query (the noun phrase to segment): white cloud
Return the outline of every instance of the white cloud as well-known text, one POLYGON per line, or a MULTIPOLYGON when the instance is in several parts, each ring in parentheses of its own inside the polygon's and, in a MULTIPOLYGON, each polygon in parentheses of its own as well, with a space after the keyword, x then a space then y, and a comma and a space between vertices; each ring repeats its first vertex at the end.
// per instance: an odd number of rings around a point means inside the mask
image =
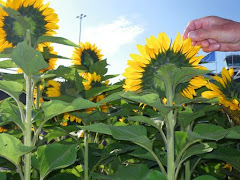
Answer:
POLYGON ((134 40, 145 30, 139 25, 135 25, 133 24, 128 20, 124 17, 120 17, 118 18, 112 22, 107 24, 101 24, 95 27, 86 27, 83 33, 83 37, 81 41, 83 42, 88 41, 92 43, 95 43, 98 47, 102 49, 102 53, 106 56, 112 55, 117 52, 120 48, 120 47, 134 42, 134 40))

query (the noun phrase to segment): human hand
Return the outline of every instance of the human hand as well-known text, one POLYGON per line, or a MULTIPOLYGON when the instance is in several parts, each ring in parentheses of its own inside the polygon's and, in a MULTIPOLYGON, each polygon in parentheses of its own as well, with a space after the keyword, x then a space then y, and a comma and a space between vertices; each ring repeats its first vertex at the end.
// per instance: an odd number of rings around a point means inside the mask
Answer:
POLYGON ((209 16, 191 21, 187 26, 184 32, 183 37, 185 39, 189 36, 192 40, 192 44, 195 45, 201 45, 202 49, 206 52, 217 51, 240 51, 240 23, 230 20, 214 16, 209 16))

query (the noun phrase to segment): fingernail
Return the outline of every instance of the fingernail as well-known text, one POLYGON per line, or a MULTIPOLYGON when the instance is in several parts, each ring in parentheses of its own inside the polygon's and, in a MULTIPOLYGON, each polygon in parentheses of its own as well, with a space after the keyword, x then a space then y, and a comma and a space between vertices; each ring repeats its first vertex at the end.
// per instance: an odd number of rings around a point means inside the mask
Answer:
POLYGON ((196 32, 195 31, 191 31, 188 33, 188 37, 192 39, 196 39, 196 32))

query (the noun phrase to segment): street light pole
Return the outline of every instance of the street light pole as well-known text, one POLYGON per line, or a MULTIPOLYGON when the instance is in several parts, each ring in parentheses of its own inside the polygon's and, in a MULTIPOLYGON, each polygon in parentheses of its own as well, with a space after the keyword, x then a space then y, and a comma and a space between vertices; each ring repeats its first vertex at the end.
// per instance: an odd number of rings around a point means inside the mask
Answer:
POLYGON ((80 14, 82 15, 75 17, 80 19, 80 23, 79 36, 79 43, 80 45, 81 37, 81 27, 82 19, 87 16, 83 14, 80 14))

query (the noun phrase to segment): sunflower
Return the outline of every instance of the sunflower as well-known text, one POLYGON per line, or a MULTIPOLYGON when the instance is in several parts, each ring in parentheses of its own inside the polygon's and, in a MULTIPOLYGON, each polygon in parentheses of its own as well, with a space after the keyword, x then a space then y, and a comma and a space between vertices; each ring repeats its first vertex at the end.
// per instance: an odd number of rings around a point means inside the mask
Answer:
MULTIPOLYGON (((64 93, 61 87, 64 86, 64 83, 60 83, 56 81, 53 80, 49 80, 47 84, 48 88, 47 87, 46 95, 49 97, 58 97, 62 95, 60 94, 64 94, 68 92, 64 91, 64 93)), ((67 125, 67 121, 73 122, 74 121, 78 123, 80 123, 82 121, 81 118, 79 118, 70 114, 67 112, 65 113, 64 114, 63 119, 66 121, 62 122, 62 126, 66 126, 67 125)), ((68 82, 66 83, 65 84, 65 85, 69 83, 68 82)))
MULTIPOLYGON (((11 8, 17 11, 24 17, 25 21, 27 21, 30 26, 31 34, 34 40, 41 36, 46 35, 50 36, 56 34, 55 30, 59 28, 57 24, 58 20, 58 16, 57 15, 52 8, 49 8, 49 3, 43 5, 43 0, 7 0, 6 3, 0 1, 2 5, 8 8, 11 8)), ((20 24, 13 18, 8 15, 1 7, 0 9, 0 51, 4 50, 5 48, 12 47, 16 46, 18 43, 23 41, 25 36, 24 31, 20 24)))
POLYGON ((85 43, 81 43, 80 42, 79 47, 75 47, 73 52, 72 59, 73 59, 72 63, 75 65, 82 65, 88 67, 90 63, 91 64, 92 64, 102 60, 103 55, 101 54, 101 50, 97 48, 98 47, 94 44, 92 45, 91 43, 87 42, 85 43))
POLYGON ((69 121, 70 119, 70 122, 74 122, 74 121, 78 123, 81 123, 82 119, 72 115, 67 112, 65 113, 64 114, 63 119, 69 121))
POLYGON ((96 72, 93 73, 93 74, 86 72, 85 73, 81 73, 82 77, 86 80, 82 82, 84 86, 84 89, 87 90, 91 89, 94 83, 96 84, 94 85, 97 85, 101 83, 101 76, 96 74, 96 72))
POLYGON ((226 70, 226 68, 223 68, 221 74, 221 78, 217 75, 211 77, 215 80, 215 83, 208 82, 205 86, 210 90, 208 91, 204 91, 201 96, 208 99, 217 98, 219 102, 222 106, 225 112, 238 124, 240 124, 240 103, 239 105, 240 97, 239 98, 240 90, 240 84, 232 80, 234 73, 233 69, 226 70))
POLYGON ((5 132, 9 131, 5 128, 1 126, 0 127, 0 133, 5 132))
MULTIPOLYGON (((90 101, 91 101, 96 103, 102 100, 106 97, 106 96, 102 94, 91 98, 90 97, 90 101)), ((100 110, 105 113, 107 113, 110 105, 107 105, 107 103, 104 103, 104 104, 100 106, 100 110)), ((97 109, 93 107, 92 108, 88 108, 87 111, 88 115, 89 114, 93 111, 97 109)))
POLYGON ((185 97, 190 99, 194 99, 192 98, 197 95, 196 91, 195 90, 200 88, 201 87, 205 86, 207 84, 207 80, 204 80, 206 79, 202 76, 195 76, 197 77, 193 77, 189 82, 189 84, 185 89, 184 88, 180 94, 185 97))
POLYGON ((168 36, 164 33, 159 33, 158 37, 152 36, 148 39, 146 39, 146 46, 137 45, 140 55, 136 54, 132 54, 129 56, 133 59, 128 61, 128 67, 123 74, 124 77, 126 77, 125 83, 123 87, 125 91, 138 91, 148 89, 155 89, 154 85, 154 81, 158 68, 166 64, 170 63, 174 64, 178 67, 191 67, 201 69, 207 69, 199 65, 200 61, 204 56, 196 56, 196 55, 200 49, 200 46, 192 46, 190 38, 183 40, 183 38, 178 32, 176 39, 171 45, 168 36))
POLYGON ((53 80, 49 80, 47 84, 48 88, 47 87, 46 95, 49 97, 59 97, 61 95, 60 88, 61 84, 58 82, 53 80))

